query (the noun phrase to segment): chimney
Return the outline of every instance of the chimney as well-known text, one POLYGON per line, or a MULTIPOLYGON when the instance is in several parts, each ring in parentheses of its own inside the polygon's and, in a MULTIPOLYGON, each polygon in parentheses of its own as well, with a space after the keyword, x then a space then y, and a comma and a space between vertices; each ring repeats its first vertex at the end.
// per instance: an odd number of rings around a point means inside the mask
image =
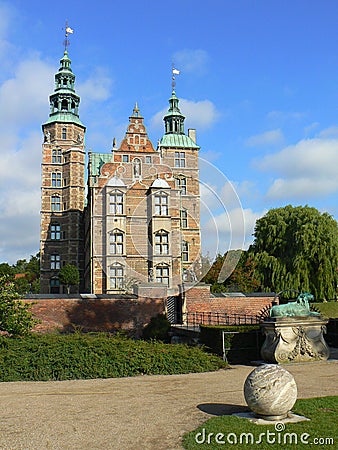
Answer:
POLYGON ((188 129, 188 136, 192 139, 195 144, 196 142, 196 129, 188 129))

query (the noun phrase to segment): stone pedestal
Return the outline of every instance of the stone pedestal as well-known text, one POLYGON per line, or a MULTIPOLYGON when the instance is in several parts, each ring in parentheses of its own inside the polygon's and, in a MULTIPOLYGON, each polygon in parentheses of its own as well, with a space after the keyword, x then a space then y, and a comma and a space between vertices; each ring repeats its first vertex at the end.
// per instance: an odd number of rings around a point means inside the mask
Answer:
POLYGON ((263 345, 261 349, 261 356, 265 362, 280 363, 303 362, 321 360, 327 360, 329 356, 329 349, 324 339, 323 335, 326 331, 326 326, 327 321, 318 316, 300 316, 296 317, 282 317, 268 318, 261 324, 261 328, 266 337, 263 345))

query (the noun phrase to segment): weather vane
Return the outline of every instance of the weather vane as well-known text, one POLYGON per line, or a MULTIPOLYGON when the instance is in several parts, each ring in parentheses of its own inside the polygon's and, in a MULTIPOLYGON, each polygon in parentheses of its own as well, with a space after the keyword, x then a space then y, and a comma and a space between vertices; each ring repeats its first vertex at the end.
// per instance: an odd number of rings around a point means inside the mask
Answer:
POLYGON ((68 26, 68 20, 66 20, 65 33, 65 38, 64 42, 65 50, 66 53, 68 46, 69 48, 70 42, 68 38, 69 34, 73 34, 74 32, 74 30, 68 26))
POLYGON ((176 79, 175 75, 179 75, 180 73, 181 72, 177 69, 175 67, 174 63, 172 63, 172 89, 174 92, 176 84, 176 79))

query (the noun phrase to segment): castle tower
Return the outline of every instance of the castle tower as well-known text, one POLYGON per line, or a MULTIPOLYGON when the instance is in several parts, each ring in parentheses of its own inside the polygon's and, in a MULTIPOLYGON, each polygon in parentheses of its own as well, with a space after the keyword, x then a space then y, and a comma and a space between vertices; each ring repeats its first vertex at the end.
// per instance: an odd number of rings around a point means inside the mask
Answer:
POLYGON ((66 46, 63 57, 60 61, 60 67, 55 76, 55 90, 50 96, 50 112, 48 120, 42 126, 44 141, 42 147, 41 225, 40 244, 41 272, 41 293, 64 293, 64 288, 60 285, 58 274, 61 267, 68 263, 77 266, 80 272, 80 278, 83 279, 84 253, 83 218, 85 195, 85 148, 84 141, 86 128, 80 121, 78 111, 80 98, 75 91, 75 76, 72 71, 67 49, 67 31, 66 34, 66 46))
POLYGON ((162 163, 171 167, 173 176, 175 180, 175 188, 179 191, 180 197, 180 207, 181 267, 182 277, 183 281, 191 281, 200 275, 201 255, 200 220, 200 201, 199 178, 199 170, 198 155, 200 147, 196 143, 196 129, 188 129, 188 135, 185 134, 184 127, 185 116, 181 113, 179 106, 179 100, 176 95, 173 82, 173 87, 172 94, 169 100, 169 108, 167 113, 164 117, 165 129, 165 133, 159 142, 158 150, 162 158, 162 163))

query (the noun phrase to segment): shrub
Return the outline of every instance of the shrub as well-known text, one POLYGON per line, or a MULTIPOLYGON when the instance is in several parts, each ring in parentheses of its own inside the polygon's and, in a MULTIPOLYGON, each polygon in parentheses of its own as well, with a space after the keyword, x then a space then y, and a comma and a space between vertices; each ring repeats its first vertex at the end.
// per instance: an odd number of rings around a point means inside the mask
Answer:
POLYGON ((233 326, 219 325, 215 326, 201 325, 200 340, 201 344, 206 346, 210 351, 218 355, 223 355, 222 331, 227 332, 224 338, 225 349, 227 349, 225 353, 227 360, 232 363, 245 362, 259 358, 259 354, 263 339, 261 334, 259 325, 239 325, 233 326))
POLYGON ((151 318, 150 322, 144 327, 142 335, 143 338, 148 340, 153 339, 159 340, 165 342, 169 342, 169 333, 171 326, 170 322, 169 322, 164 314, 159 314, 156 316, 151 318))
POLYGON ((174 374, 195 372, 214 371, 226 366, 219 357, 205 353, 199 348, 182 345, 173 345, 156 342, 135 341, 122 336, 115 336, 103 333, 91 334, 74 333, 70 335, 49 334, 45 335, 29 335, 22 339, 4 337, 0 337, 0 381, 40 381, 121 377, 132 376, 144 374, 174 374))

